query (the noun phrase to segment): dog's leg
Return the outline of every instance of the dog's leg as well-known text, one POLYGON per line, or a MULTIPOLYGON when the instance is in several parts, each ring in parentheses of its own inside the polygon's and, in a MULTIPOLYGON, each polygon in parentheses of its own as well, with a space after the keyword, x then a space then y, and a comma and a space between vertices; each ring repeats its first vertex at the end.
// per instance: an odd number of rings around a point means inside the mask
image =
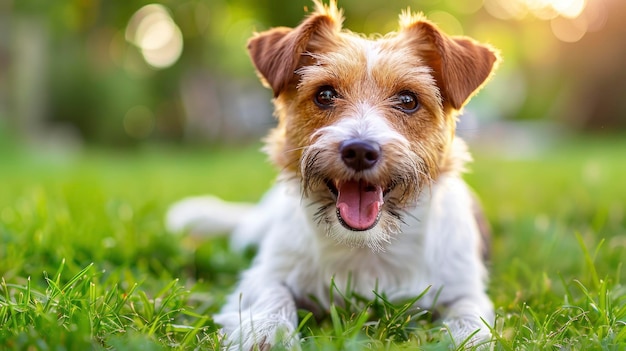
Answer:
POLYGON ((438 297, 438 304, 444 307, 443 314, 443 321, 456 345, 466 342, 466 346, 474 346, 488 342, 491 337, 489 326, 493 324, 494 316, 493 306, 485 291, 486 287, 487 273, 483 260, 481 233, 474 214, 474 200, 468 186, 458 176, 446 176, 439 179, 438 183, 433 189, 431 204, 427 227, 426 248, 427 259, 442 291, 438 297))
POLYGON ((464 297, 457 300, 448 305, 447 313, 445 313, 443 322, 450 334, 456 345, 464 344, 468 347, 487 345, 491 337, 489 326, 493 324, 493 309, 492 304, 486 294, 479 294, 481 295, 464 297))
POLYGON ((296 331, 298 321, 295 302, 288 288, 280 283, 273 283, 263 282, 259 285, 259 279, 248 274, 249 279, 244 279, 237 291, 230 296, 228 302, 219 314, 214 316, 214 321, 223 326, 222 330, 226 337, 223 341, 224 348, 230 351, 241 350, 263 350, 271 348, 271 346, 279 344, 290 350, 299 348, 298 339, 296 331))

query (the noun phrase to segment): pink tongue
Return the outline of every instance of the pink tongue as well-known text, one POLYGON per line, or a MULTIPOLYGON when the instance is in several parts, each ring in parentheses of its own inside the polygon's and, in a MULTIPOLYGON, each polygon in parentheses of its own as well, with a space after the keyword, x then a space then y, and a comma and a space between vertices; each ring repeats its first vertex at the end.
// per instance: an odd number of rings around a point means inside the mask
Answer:
POLYGON ((344 222, 350 227, 357 230, 365 230, 370 228, 376 223, 383 201, 382 187, 369 184, 363 181, 348 181, 338 185, 338 190, 337 207, 344 222))

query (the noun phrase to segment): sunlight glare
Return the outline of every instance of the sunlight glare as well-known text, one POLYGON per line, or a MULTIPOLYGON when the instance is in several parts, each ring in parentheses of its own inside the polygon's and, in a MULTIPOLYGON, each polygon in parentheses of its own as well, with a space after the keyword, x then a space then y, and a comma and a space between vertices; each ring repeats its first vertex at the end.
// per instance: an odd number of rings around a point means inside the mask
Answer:
POLYGON ((579 17, 585 7, 585 0, 551 0, 551 5, 558 13, 564 17, 573 18, 579 17))
POLYGON ((586 4, 586 0, 485 0, 484 5, 487 11, 496 17, 504 19, 512 18, 519 19, 523 18, 529 13, 538 18, 543 19, 551 19, 560 16, 568 18, 574 18, 579 17, 585 8, 586 4))
POLYGON ((602 13, 603 7, 599 6, 597 1, 594 7, 594 2, 588 3, 587 0, 484 0, 484 9, 494 17, 506 20, 513 19, 522 20, 529 15, 541 20, 550 21, 550 25, 552 32, 557 39, 566 42, 576 42, 582 38, 588 31, 594 31, 603 27, 606 20, 602 13))

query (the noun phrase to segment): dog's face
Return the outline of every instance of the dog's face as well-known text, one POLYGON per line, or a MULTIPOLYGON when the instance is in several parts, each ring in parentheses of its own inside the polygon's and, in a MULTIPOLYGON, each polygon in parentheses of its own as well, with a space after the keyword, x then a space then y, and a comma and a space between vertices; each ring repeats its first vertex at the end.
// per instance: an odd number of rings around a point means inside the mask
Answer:
POLYGON ((263 81, 273 90, 278 125, 267 138, 267 150, 278 167, 301 178, 304 197, 316 207, 315 218, 328 234, 341 242, 378 249, 399 229, 403 208, 414 202, 422 189, 430 184, 447 167, 450 146, 454 137, 456 113, 490 75, 498 57, 492 50, 469 39, 448 37, 420 16, 403 13, 400 18, 400 31, 372 40, 341 30, 342 15, 332 0, 329 7, 316 2, 316 11, 296 28, 277 28, 258 34, 249 41, 249 49, 253 62, 263 81))

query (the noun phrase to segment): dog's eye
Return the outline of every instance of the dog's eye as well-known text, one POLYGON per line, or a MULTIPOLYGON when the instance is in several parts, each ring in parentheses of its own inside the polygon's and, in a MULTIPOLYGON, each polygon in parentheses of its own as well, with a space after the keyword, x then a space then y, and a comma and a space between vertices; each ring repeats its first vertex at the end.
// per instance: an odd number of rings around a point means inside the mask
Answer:
POLYGON ((420 107, 419 102, 415 93, 408 91, 402 91, 396 95, 396 103, 394 107, 403 112, 409 114, 416 112, 420 107))
POLYGON ((338 96, 337 92, 330 86, 322 86, 318 91, 314 99, 315 103, 322 108, 327 108, 331 107, 334 103, 334 101, 338 96))

